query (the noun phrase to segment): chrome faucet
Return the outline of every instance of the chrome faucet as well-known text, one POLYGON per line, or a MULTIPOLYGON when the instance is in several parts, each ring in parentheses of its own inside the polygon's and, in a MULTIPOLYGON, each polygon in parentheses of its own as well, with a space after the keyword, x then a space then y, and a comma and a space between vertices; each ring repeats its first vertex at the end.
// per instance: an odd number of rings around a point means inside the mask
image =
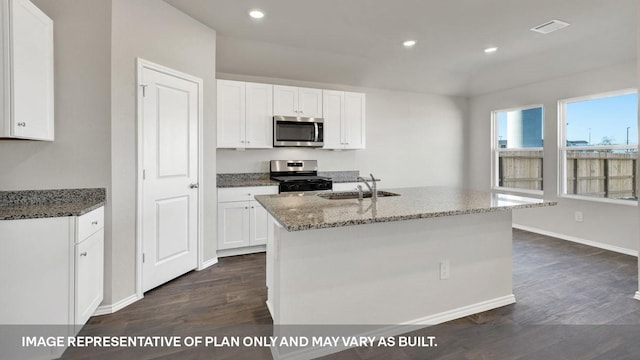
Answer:
POLYGON ((376 180, 372 173, 371 175, 370 173, 371 181, 371 185, 369 184, 367 180, 359 176, 355 179, 358 181, 362 181, 372 193, 372 200, 376 201, 378 197, 377 192, 376 180))

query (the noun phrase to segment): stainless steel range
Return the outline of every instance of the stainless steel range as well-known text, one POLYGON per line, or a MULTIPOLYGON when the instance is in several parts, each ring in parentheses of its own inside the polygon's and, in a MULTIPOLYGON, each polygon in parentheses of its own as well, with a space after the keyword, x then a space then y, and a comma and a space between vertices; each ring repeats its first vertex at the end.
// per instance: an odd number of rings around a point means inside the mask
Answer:
POLYGON ((332 190, 332 179, 330 178, 317 175, 318 166, 316 160, 270 160, 270 178, 279 182, 279 193, 288 192, 317 191, 332 190))

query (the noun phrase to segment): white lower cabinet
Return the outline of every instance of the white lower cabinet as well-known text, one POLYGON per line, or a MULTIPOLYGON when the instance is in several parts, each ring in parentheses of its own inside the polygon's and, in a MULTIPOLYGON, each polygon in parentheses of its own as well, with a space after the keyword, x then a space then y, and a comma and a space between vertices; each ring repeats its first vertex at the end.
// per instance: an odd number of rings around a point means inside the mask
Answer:
POLYGON ((75 245, 75 262, 76 266, 75 273, 75 324, 80 325, 84 325, 93 314, 103 299, 103 285, 104 241, 104 229, 102 229, 75 245))
MULTIPOLYGON (((0 298, 0 324, 29 325, 41 325, 43 336, 67 336, 76 334, 95 311, 103 299, 104 227, 104 208, 101 207, 81 216, 12 220, 0 220, 0 286, 3 290, 3 294, 0 298), (67 325, 52 327, 42 327, 42 325, 67 325)), ((3 340, 9 341, 12 334, 3 334, 0 346, 4 352, 0 358, 33 359, 52 359, 60 356, 65 348, 20 348, 9 342, 4 345, 3 340)), ((28 331, 39 331, 34 327, 29 327, 28 331)))
POLYGON ((264 246, 267 240, 268 215, 265 209, 254 199, 254 195, 278 194, 278 186, 265 186, 263 187, 224 188, 218 189, 218 250, 236 250, 229 252, 219 252, 218 256, 233 255, 265 250, 256 246, 264 246))

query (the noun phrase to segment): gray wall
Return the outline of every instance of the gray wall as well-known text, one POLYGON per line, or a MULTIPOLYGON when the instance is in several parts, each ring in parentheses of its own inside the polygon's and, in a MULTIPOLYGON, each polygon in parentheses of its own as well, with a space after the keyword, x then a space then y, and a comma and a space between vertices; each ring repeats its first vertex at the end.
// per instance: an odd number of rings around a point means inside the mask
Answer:
POLYGON ((109 133, 110 111, 110 6, 107 1, 80 2, 72 0, 35 0, 34 3, 54 20, 55 142, 8 140, 0 141, 0 189, 5 190, 39 189, 81 187, 107 187, 110 179, 109 155, 110 137, 109 133))
MULTIPOLYGON (((639 90, 640 88, 640 22, 637 28, 637 34, 636 39, 638 58, 637 64, 636 85, 639 90)), ((640 223, 640 207, 636 212, 636 217, 635 222, 640 223)), ((640 231, 636 235, 636 242, 639 244, 638 247, 640 250, 640 231)), ((636 174, 640 174, 640 162, 637 162, 636 174)), ((636 189, 640 189, 640 179, 636 178, 636 189)), ((640 260, 638 263, 639 270, 639 274, 638 279, 639 285, 638 289, 640 289, 640 260)), ((636 18, 640 18, 640 6, 638 6, 636 18)), ((640 133, 640 111, 639 111, 638 128, 640 133)), ((636 298, 640 301, 640 290, 636 294, 636 298)), ((638 103, 640 110, 640 102, 639 105, 638 103)))
POLYGON ((362 174, 372 173, 383 180, 382 187, 399 187, 437 185, 461 186, 463 184, 464 126, 467 115, 467 99, 463 98, 365 88, 357 88, 338 85, 219 73, 218 78, 361 92, 366 93, 366 149, 337 151, 314 149, 273 149, 240 151, 224 149, 217 149, 217 163, 218 173, 248 172, 268 172, 268 161, 274 159, 318 159, 320 170, 360 170, 362 174))
POLYGON ((55 142, 45 142, 9 140, 0 141, 0 190, 90 187, 106 187, 108 195, 105 214, 105 304, 112 304, 135 294, 136 137, 136 56, 204 79, 204 183, 201 188, 204 193, 204 259, 214 258, 216 249, 215 132, 215 31, 205 26, 160 0, 131 1, 127 0, 102 0, 88 1, 66 0, 34 0, 35 4, 54 20, 55 83, 55 142))
POLYGON ((113 230, 111 259, 106 264, 106 271, 112 273, 112 304, 135 293, 136 175, 136 56, 204 79, 204 183, 201 188, 204 193, 204 231, 205 259, 215 258, 216 232, 215 152, 215 31, 194 20, 161 0, 132 1, 128 0, 113 0, 112 27, 112 86, 111 91, 112 103, 111 146, 113 230))
MULTIPOLYGON (((110 88, 111 14, 111 1, 42 0, 35 0, 34 3, 54 20, 55 142, 8 140, 0 141, 0 189, 7 190, 100 187, 107 187, 107 194, 111 195, 110 182, 111 177, 110 154, 110 88)), ((110 224, 110 202, 106 206, 105 251, 109 251, 111 233, 110 224)), ((105 295, 109 299, 111 289, 105 285, 105 295)))
POLYGON ((562 235, 596 242, 632 251, 638 251, 638 210, 636 206, 609 204, 558 197, 558 143, 557 100, 628 88, 635 88, 637 84, 637 64, 636 61, 577 74, 475 97, 470 100, 470 115, 467 129, 468 145, 466 173, 467 186, 486 190, 490 189, 490 169, 491 159, 490 136, 490 111, 534 104, 544 104, 544 199, 558 200, 558 207, 531 209, 514 211, 513 223, 562 235), (584 215, 584 223, 574 222, 574 211, 582 211, 584 215))

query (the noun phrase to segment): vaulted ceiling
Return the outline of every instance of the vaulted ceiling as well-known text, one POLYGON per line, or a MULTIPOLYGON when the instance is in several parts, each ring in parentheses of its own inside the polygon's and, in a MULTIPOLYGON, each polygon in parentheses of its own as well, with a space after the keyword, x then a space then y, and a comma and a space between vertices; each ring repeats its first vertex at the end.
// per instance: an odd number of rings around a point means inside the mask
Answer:
POLYGON ((164 0, 217 31, 217 71, 221 72, 390 89, 464 96, 471 96, 592 69, 630 61, 636 58, 637 0, 308 0, 164 0), (570 26, 547 35, 531 32, 530 28, 553 19, 569 22, 570 26), (248 10, 260 8, 267 16, 256 21, 248 16, 248 10), (402 41, 415 39, 418 43, 411 49, 403 48, 402 41), (483 48, 497 46, 499 51, 485 55, 483 48))

